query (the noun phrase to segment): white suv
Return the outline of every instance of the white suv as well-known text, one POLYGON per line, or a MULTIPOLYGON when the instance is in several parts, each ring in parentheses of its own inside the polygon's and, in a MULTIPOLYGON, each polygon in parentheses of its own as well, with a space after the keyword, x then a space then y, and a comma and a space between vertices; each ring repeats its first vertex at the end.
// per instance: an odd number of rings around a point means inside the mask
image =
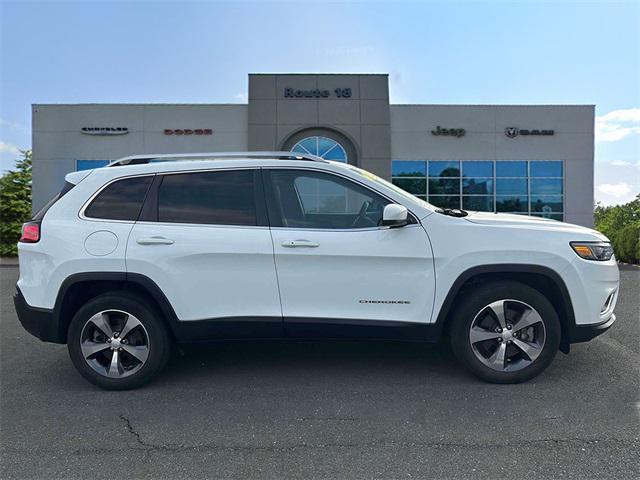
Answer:
POLYGON ((489 382, 510 383, 530 379, 549 366, 558 349, 568 354, 569 344, 591 339, 613 325, 619 282, 618 270, 608 238, 593 230, 552 220, 524 216, 439 209, 358 168, 305 155, 275 152, 265 153, 137 156, 115 161, 109 167, 67 174, 65 189, 25 226, 19 245, 20 273, 14 305, 25 329, 45 342, 66 343, 74 365, 87 380, 106 389, 134 388, 152 379, 165 366, 172 343, 234 338, 374 338, 434 341, 447 334, 458 359, 473 373, 489 382))

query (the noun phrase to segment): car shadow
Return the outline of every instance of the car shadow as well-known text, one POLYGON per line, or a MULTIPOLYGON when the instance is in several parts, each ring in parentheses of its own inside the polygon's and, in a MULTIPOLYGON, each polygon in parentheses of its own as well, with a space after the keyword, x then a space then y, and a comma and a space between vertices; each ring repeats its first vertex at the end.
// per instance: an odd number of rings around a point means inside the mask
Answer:
POLYGON ((315 376, 319 378, 330 376, 337 382, 343 381, 347 383, 363 376, 379 376, 380 380, 404 378, 409 381, 413 376, 423 382, 426 377, 434 381, 450 381, 472 378, 457 362, 447 342, 431 343, 413 342, 336 340, 328 341, 249 341, 235 341, 185 345, 176 348, 165 370, 161 376, 163 381, 170 383, 192 382, 215 374, 217 381, 230 380, 239 376, 258 377, 263 382, 299 379, 303 381, 315 376))

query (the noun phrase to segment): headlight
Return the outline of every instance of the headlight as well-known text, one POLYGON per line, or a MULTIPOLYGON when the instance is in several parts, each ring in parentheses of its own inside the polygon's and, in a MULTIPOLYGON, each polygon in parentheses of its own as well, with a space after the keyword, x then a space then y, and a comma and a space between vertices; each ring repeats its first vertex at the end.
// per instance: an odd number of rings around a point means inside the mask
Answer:
POLYGON ((599 261, 607 261, 611 259, 614 253, 613 249, 610 243, 606 242, 569 242, 574 251, 583 259, 599 261))

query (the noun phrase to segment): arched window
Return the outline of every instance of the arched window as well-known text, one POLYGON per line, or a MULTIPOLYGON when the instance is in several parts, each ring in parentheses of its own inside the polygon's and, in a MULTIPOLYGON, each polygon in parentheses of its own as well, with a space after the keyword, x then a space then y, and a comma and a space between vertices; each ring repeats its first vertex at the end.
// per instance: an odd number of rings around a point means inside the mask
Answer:
POLYGON ((344 147, 334 140, 327 137, 319 136, 310 136, 299 141, 294 145, 291 151, 293 152, 310 154, 318 156, 326 160, 330 160, 342 162, 347 162, 347 155, 344 147))

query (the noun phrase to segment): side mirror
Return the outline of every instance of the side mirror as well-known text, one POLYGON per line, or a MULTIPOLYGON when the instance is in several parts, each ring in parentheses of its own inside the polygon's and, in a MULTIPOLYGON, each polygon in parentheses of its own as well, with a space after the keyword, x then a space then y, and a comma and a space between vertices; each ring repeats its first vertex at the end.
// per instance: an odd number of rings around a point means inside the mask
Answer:
POLYGON ((386 227, 395 228, 402 227, 408 224, 408 211, 406 207, 402 205, 396 204, 389 204, 384 207, 382 221, 381 225, 386 227))

